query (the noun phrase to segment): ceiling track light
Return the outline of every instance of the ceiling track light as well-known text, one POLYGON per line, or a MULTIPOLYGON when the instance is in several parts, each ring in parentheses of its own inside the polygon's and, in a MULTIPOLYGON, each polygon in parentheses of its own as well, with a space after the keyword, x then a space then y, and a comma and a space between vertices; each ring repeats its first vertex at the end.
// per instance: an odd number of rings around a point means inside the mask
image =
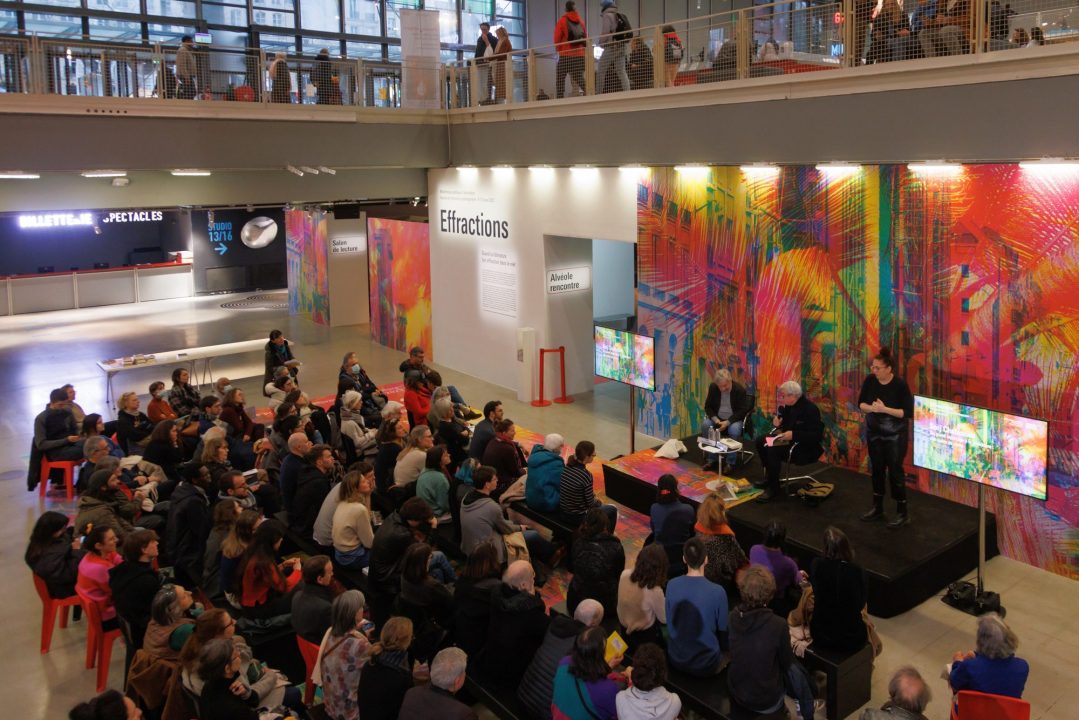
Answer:
POLYGON ((184 177, 202 177, 209 176, 212 174, 210 170, 194 169, 175 169, 170 171, 173 176, 184 177))
POLYGON ((0 179, 39 179, 41 175, 33 173, 29 173, 21 171, 0 171, 0 179))
POLYGON ((85 171, 81 173, 81 176, 87 178, 119 178, 127 176, 127 172, 120 170, 93 170, 91 171, 85 171))
POLYGON ((300 177, 304 177, 304 172, 298 168, 290 164, 285 166, 285 169, 289 172, 300 177))
POLYGON ((331 175, 336 175, 336 170, 333 169, 326 166, 317 166, 319 171, 325 174, 331 175))
POLYGON ((907 167, 910 171, 921 174, 934 175, 953 175, 962 172, 962 165, 953 163, 948 163, 941 161, 927 162, 908 163, 907 167))
POLYGON ((309 166, 300 166, 300 170, 301 170, 305 173, 309 173, 315 175, 319 175, 319 170, 309 166))

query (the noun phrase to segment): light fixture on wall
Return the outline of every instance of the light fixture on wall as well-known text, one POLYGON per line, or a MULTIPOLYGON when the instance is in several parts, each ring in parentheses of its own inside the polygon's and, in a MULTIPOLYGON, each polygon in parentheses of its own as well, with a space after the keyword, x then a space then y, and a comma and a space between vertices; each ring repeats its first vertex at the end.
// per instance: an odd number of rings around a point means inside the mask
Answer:
POLYGON ((1019 167, 1023 170, 1046 175, 1079 173, 1079 160, 1059 158, 1043 158, 1035 161, 1023 161, 1019 163, 1019 167))
POLYGON ((14 179, 18 180, 39 179, 41 175, 20 171, 0 171, 0 179, 14 179))
POLYGON ((925 175, 944 176, 956 175, 962 172, 962 165, 953 163, 948 163, 941 161, 935 161, 933 162, 926 162, 908 163, 907 168, 912 172, 925 175))
POLYGON ((843 162, 835 162, 833 163, 822 163, 815 166, 816 169, 830 179, 833 178, 845 177, 856 173, 861 169, 861 165, 843 162))
POLYGON ((319 170, 309 166, 300 166, 300 168, 304 173, 308 173, 314 175, 319 175, 319 170))
POLYGON ((128 172, 120 170, 92 170, 82 172, 81 176, 85 178, 113 178, 126 177, 128 172))
POLYGON ((285 167, 286 170, 291 173, 300 177, 304 177, 304 172, 298 168, 288 163, 285 167))
POLYGON ((710 172, 709 167, 698 164, 688 164, 675 166, 676 171, 687 179, 694 180, 703 180, 707 178, 710 172))
POLYGON ((336 175, 336 170, 333 169, 326 166, 321 166, 321 165, 317 167, 319 171, 325 174, 331 175, 336 175))
POLYGON ((210 170, 194 169, 175 169, 170 171, 172 176, 185 177, 202 177, 209 176, 212 174, 210 170))
POLYGON ((780 170, 777 165, 765 163, 755 163, 750 165, 744 165, 740 166, 741 172, 748 177, 753 178, 768 178, 777 176, 780 170))

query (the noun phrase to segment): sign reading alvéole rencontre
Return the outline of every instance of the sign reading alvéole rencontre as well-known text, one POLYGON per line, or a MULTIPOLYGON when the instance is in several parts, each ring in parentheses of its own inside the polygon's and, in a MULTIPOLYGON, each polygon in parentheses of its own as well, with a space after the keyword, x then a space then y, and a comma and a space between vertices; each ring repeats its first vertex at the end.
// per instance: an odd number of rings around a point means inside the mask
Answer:
POLYGON ((591 267, 577 267, 575 268, 551 269, 546 271, 547 294, 558 294, 591 289, 591 267))

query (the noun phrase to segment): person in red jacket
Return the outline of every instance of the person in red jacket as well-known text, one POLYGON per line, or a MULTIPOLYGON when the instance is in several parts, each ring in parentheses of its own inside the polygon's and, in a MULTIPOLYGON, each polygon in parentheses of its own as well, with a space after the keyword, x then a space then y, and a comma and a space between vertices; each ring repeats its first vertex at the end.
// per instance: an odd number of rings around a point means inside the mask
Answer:
POLYGON ((428 425, 428 415, 431 409, 431 402, 432 388, 424 375, 418 371, 409 371, 405 377, 404 403, 409 416, 410 424, 414 427, 420 425, 428 425))
POLYGON ((554 40, 559 57, 556 67, 556 98, 564 97, 564 85, 567 74, 579 91, 583 92, 585 86, 584 75, 586 39, 587 35, 585 24, 577 12, 574 0, 568 0, 565 4, 565 12, 556 23, 554 34, 554 40))

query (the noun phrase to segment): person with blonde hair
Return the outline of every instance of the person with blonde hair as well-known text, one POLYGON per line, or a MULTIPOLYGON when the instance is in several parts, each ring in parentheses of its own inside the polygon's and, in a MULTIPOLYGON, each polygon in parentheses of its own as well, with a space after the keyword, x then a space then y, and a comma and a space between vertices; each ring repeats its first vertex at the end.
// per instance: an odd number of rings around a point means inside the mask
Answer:
POLYGON ((364 720, 397 720, 406 693, 413 686, 411 665, 408 658, 408 650, 413 640, 413 622, 407 618, 396 616, 390 618, 382 628, 378 641, 371 646, 368 660, 360 673, 358 705, 359 715, 364 720))
POLYGON ((130 391, 122 394, 118 402, 117 425, 117 438, 120 446, 127 454, 138 454, 149 442, 154 426, 147 415, 139 410, 140 400, 135 392, 130 391))
POLYGON ((712 493, 703 500, 697 511, 697 520, 694 530, 705 546, 709 561, 704 575, 713 582, 723 586, 727 591, 728 596, 737 597, 735 582, 735 575, 740 568, 748 564, 748 559, 738 543, 733 530, 728 523, 724 500, 716 493, 712 493))
POLYGON ((393 471, 394 485, 399 488, 405 488, 414 484, 425 467, 427 452, 434 444, 434 439, 431 431, 425 424, 412 428, 408 435, 403 448, 399 452, 393 471))

